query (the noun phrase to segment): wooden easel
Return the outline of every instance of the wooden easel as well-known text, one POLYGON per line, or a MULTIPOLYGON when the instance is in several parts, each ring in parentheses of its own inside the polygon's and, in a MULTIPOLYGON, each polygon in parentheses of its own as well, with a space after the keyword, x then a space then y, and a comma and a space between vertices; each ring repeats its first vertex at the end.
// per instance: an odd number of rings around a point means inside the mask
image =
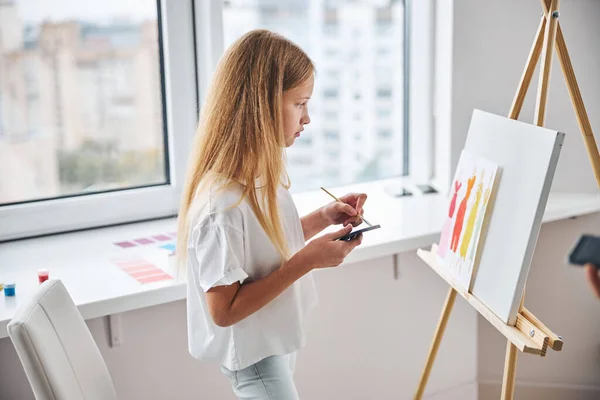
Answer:
MULTIPOLYGON (((501 400, 513 400, 517 355, 517 350, 526 353, 534 354, 544 357, 548 348, 559 352, 563 345, 562 339, 551 331, 529 311, 524 306, 524 292, 521 301, 521 307, 514 327, 506 324, 474 296, 462 287, 438 265, 436 257, 436 245, 429 251, 419 250, 417 255, 450 285, 444 308, 440 317, 418 388, 414 398, 421 400, 453 306, 458 292, 466 300, 500 332, 507 338, 507 342, 501 400)), ((555 46, 572 102, 597 182, 600 187, 600 156, 583 102, 570 59, 559 22, 559 0, 542 0, 543 14, 509 114, 509 118, 518 119, 522 106, 539 58, 543 55, 539 80, 535 115, 534 119, 537 126, 544 126, 549 81, 552 62, 553 50, 555 46)))

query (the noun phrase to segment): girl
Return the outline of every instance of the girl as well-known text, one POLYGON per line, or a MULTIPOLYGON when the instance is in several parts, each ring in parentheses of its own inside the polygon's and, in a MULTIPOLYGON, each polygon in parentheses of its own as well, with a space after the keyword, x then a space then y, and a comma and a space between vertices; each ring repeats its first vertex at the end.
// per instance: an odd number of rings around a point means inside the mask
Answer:
POLYGON ((197 359, 217 362, 230 381, 234 392, 241 399, 298 399, 293 379, 295 352, 305 344, 303 321, 306 313, 317 304, 317 298, 311 270, 336 266, 363 240, 361 236, 351 242, 335 241, 360 223, 365 194, 349 194, 341 198, 343 203, 333 202, 302 218, 298 214, 288 190, 289 183, 284 164, 284 149, 292 145, 310 121, 307 108, 314 86, 314 65, 305 53, 293 43, 270 31, 259 30, 248 33, 231 46, 221 60, 202 114, 193 149, 179 216, 178 254, 187 271, 188 289, 187 299, 189 351, 197 359), (305 245, 306 241, 332 224, 344 224, 342 229, 315 239, 305 245))

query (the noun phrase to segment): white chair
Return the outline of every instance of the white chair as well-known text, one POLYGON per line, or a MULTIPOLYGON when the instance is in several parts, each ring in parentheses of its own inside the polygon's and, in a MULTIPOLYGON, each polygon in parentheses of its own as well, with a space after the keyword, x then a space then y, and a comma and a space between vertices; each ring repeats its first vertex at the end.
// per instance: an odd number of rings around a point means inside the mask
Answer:
POLYGON ((117 399, 110 375, 103 358, 88 328, 63 284, 60 280, 48 280, 41 285, 39 291, 18 310, 8 326, 8 333, 15 347, 37 400, 70 400, 75 399, 96 400, 108 400, 117 399))

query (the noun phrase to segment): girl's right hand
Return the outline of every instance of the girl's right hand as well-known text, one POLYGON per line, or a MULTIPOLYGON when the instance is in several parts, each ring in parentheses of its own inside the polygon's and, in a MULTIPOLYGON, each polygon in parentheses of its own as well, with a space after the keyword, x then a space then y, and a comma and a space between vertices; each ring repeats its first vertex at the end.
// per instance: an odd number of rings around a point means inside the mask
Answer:
POLYGON ((296 254, 303 258, 303 262, 315 268, 323 268, 334 267, 340 265, 348 254, 357 246, 361 244, 362 240, 362 234, 350 241, 337 241, 336 239, 345 235, 352 231, 352 224, 348 224, 343 228, 335 232, 329 233, 315 239, 310 242, 301 250, 296 254))

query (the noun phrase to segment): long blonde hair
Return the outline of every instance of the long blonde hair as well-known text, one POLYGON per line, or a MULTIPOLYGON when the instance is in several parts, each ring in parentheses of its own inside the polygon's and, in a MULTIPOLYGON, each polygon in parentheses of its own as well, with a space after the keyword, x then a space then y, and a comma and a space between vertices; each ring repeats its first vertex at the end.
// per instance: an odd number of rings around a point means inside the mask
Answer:
POLYGON ((197 193, 215 182, 214 175, 224 177, 226 181, 242 185, 242 195, 238 203, 246 198, 263 229, 283 259, 289 258, 289 249, 283 233, 277 201, 277 188, 281 184, 288 188, 290 184, 285 167, 283 116, 283 92, 303 83, 314 74, 315 68, 309 57, 296 45, 278 34, 265 30, 254 30, 241 37, 228 49, 220 61, 204 106, 202 110, 189 162, 178 219, 177 257, 180 265, 185 264, 190 223, 190 208, 197 193), (260 206, 254 183, 258 176, 261 181, 261 203, 265 209, 260 206), (283 175, 287 181, 282 182, 283 175))

